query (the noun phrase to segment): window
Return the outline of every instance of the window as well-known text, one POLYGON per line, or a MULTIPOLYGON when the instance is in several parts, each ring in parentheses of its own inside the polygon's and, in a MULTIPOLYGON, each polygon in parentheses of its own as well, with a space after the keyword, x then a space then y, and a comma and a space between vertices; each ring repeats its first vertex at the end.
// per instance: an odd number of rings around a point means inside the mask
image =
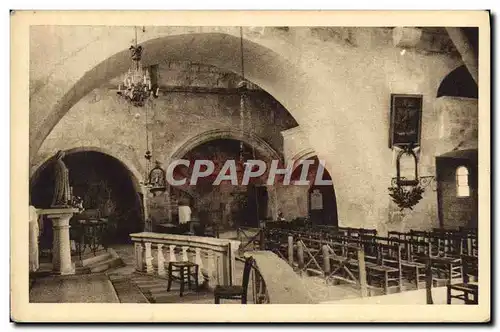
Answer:
POLYGON ((456 176, 457 196, 460 197, 469 197, 470 195, 470 190, 468 181, 469 173, 467 168, 463 166, 461 166, 457 168, 456 172, 456 176))

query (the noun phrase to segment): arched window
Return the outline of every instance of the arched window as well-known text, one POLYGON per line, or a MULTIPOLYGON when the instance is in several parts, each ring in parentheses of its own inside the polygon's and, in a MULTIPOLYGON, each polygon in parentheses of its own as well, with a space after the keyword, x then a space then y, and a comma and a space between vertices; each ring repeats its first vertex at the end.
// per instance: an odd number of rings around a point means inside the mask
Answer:
POLYGON ((465 166, 461 166, 457 168, 456 173, 456 178, 457 196, 460 197, 469 197, 470 195, 470 190, 468 180, 469 174, 468 170, 465 166))

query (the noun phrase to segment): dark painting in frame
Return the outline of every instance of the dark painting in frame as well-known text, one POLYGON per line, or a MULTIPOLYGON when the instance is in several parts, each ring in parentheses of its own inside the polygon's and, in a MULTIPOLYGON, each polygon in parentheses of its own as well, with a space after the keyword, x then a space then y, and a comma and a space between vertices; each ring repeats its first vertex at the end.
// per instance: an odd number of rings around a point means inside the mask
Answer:
POLYGON ((400 147, 411 145, 415 147, 420 146, 421 132, 422 114, 423 96, 418 94, 391 94, 390 126, 389 141, 389 148, 396 146, 400 147))

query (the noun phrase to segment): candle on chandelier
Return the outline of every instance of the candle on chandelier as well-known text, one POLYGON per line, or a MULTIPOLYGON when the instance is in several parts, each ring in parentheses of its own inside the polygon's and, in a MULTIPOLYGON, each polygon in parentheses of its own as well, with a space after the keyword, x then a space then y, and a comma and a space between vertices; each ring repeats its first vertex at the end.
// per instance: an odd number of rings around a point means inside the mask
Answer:
POLYGON ((156 92, 156 96, 160 95, 159 94, 159 89, 157 86, 156 92))

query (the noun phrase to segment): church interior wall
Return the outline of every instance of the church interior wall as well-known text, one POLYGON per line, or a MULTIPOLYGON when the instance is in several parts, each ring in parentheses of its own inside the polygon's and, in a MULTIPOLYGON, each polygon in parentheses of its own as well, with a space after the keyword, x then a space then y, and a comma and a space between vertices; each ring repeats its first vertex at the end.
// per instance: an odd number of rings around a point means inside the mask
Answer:
MULTIPOLYGON (((356 29, 345 32, 296 28, 285 32, 246 33, 245 38, 274 52, 248 59, 248 77, 279 101, 278 105, 268 97, 251 98, 252 128, 277 150, 294 149, 282 145, 281 131, 294 127, 291 121, 285 125, 271 122, 269 110, 285 108, 292 114, 318 158, 325 160, 336 190, 340 226, 378 228, 382 233, 392 229, 427 229, 438 226, 436 195, 431 183, 426 189, 423 199, 414 209, 402 215, 390 200, 388 189, 396 172, 394 152, 388 146, 390 103, 390 93, 423 94, 422 139, 419 154, 419 173, 423 176, 435 176, 435 156, 458 147, 463 140, 469 146, 477 139, 477 101, 436 96, 437 90, 444 77, 461 63, 459 55, 410 49, 405 52, 394 46, 390 29, 356 29), (264 72, 259 65, 267 61, 283 73, 280 77, 264 72)), ((144 169, 142 156, 146 146, 144 135, 144 118, 134 119, 134 111, 122 107, 116 97, 105 89, 96 89, 73 106, 44 141, 35 158, 39 159, 58 149, 90 144, 109 147, 138 167, 144 169)), ((239 96, 183 92, 170 94, 155 101, 156 105, 149 127, 152 132, 153 154, 164 160, 171 154, 174 141, 206 130, 239 125, 239 96), (172 122, 171 114, 178 114, 172 122)), ((79 64, 65 82, 53 77, 44 82, 42 73, 33 76, 34 87, 38 86, 38 90, 31 91, 33 99, 41 102, 32 110, 34 116, 32 120, 39 123, 50 115, 36 112, 42 108, 51 110, 54 96, 61 96, 61 91, 67 91, 76 78, 96 64, 87 57, 87 50, 66 62, 79 64), (50 97, 44 94, 55 90, 59 91, 50 97)), ((173 64, 164 79, 176 85, 184 85, 190 81, 196 86, 211 85, 229 87, 232 80, 217 80, 218 74, 198 65, 187 70, 173 64), (187 71, 191 73, 187 77, 179 74, 187 71)), ((103 40, 112 44, 109 50, 96 53, 102 61, 128 43, 125 36, 110 40, 125 33, 124 29, 100 32, 109 36, 103 40)), ((145 39, 170 33, 149 30, 145 39)), ((41 52, 34 47, 31 52, 34 58, 40 58, 41 52)), ((235 72, 239 66, 227 63, 235 72)), ((295 200, 289 197, 283 206, 295 200)), ((65 53, 72 49, 65 44, 65 53)), ((101 41, 88 49, 99 47, 101 41)), ((236 32, 224 31, 234 36, 236 32)), ((47 44, 38 40, 38 44, 47 44)))

